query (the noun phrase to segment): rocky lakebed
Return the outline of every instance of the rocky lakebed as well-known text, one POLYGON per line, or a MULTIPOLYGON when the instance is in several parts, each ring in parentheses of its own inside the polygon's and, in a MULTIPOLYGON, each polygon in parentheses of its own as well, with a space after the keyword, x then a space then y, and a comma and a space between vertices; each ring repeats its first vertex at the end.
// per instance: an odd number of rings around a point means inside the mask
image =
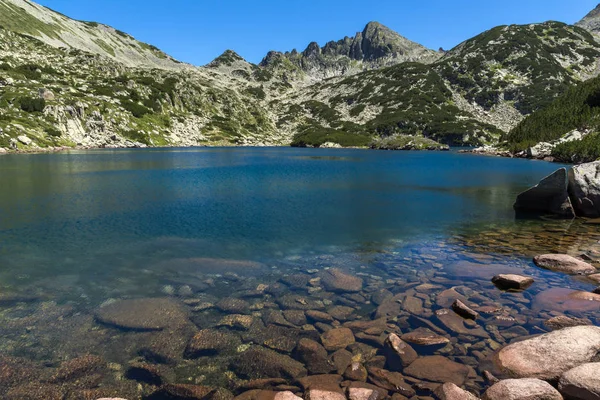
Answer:
MULTIPOLYGON (((519 200, 546 199, 553 210, 563 211, 566 203, 582 218, 545 217, 458 228, 450 235, 387 242, 385 246, 367 243, 351 252, 344 248, 314 249, 258 261, 221 258, 176 257, 177 250, 195 245, 192 239, 161 237, 144 243, 144 252, 160 254, 167 245, 173 252, 147 261, 142 267, 135 263, 108 280, 100 267, 86 278, 60 273, 20 285, 4 285, 0 291, 0 398, 10 400, 92 400, 103 399, 152 400, 367 400, 440 399, 444 400, 558 399, 600 400, 600 220, 592 217, 597 210, 597 179, 576 179, 580 192, 573 198, 565 171, 559 171, 519 200)), ((573 176, 591 176, 597 165, 578 168, 573 176)))

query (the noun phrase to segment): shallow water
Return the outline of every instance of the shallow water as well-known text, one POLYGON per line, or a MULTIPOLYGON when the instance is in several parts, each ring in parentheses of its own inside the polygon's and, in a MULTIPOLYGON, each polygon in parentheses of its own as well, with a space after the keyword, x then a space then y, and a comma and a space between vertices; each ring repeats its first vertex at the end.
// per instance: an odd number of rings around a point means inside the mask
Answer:
MULTIPOLYGON (((179 332, 184 347, 196 328, 214 328, 229 311, 212 307, 223 298, 241 298, 248 304, 243 313, 265 322, 267 310, 345 306, 354 310, 348 320, 372 320, 379 306, 372 296, 382 291, 409 296, 414 307, 400 309, 387 320, 403 333, 422 325, 422 319, 441 325, 433 313, 448 306, 439 297, 453 287, 475 304, 501 306, 503 320, 490 315, 477 323, 489 336, 485 340, 442 327, 455 346, 434 351, 476 368, 482 357, 516 336, 542 331, 542 320, 557 313, 535 299, 538 293, 555 287, 591 290, 593 284, 535 268, 530 261, 534 254, 557 251, 578 254, 597 249, 598 229, 581 221, 515 220, 512 205, 516 195, 556 169, 557 164, 453 153, 391 152, 348 150, 262 148, 239 149, 221 148, 94 151, 0 156, 0 354, 21 356, 53 367, 64 360, 92 352, 120 365, 147 354, 139 349, 154 339, 149 333, 127 332, 94 319, 100 307, 122 299, 170 296, 183 306, 192 324, 191 332, 179 332), (331 266, 362 278, 365 285, 359 294, 338 294, 324 289, 317 281, 296 286, 281 282, 282 277, 299 274, 312 278, 331 266), (524 293, 502 293, 489 282, 493 274, 518 271, 535 277, 536 285, 524 293)), ((209 357, 200 361, 184 358, 180 348, 171 364, 178 382, 214 384, 236 389, 228 373, 229 358, 209 357)), ((240 334, 245 345, 265 345, 264 338, 253 329, 240 334)), ((333 324, 313 325, 321 332, 346 322, 338 318, 333 324)), ((596 313, 560 310, 575 315, 596 318, 596 313)), ((481 389, 481 379, 468 382, 471 388, 481 389)), ((286 355, 290 349, 276 349, 286 355)))

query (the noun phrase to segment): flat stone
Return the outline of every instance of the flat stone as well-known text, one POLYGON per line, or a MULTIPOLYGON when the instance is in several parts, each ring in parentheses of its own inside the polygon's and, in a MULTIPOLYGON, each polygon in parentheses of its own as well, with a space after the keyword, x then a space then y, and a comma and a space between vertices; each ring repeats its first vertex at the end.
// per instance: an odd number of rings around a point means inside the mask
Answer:
POLYGON ((370 335, 381 335, 387 328, 387 322, 386 318, 379 318, 374 320, 367 320, 347 322, 342 325, 348 328, 355 332, 355 333, 360 332, 370 335))
POLYGON ((414 330, 401 336, 402 340, 414 344, 424 346, 435 346, 444 345, 450 342, 448 338, 441 336, 430 330, 426 328, 418 328, 414 330))
POLYGON ((399 371, 408 366, 418 358, 417 352, 407 343, 395 334, 391 333, 386 339, 384 345, 384 353, 386 357, 387 364, 392 370, 399 371))
POLYGON ((307 371, 302 363, 295 360, 288 356, 258 346, 254 346, 241 354, 234 358, 230 364, 230 368, 240 376, 251 379, 272 378, 297 379, 307 375, 307 371))
POLYGON ((234 314, 224 316, 218 323, 217 326, 224 326, 236 329, 247 330, 251 327, 254 320, 253 316, 248 315, 234 314))
POLYGON ((363 284, 362 279, 348 274, 338 269, 333 268, 321 272, 319 275, 322 283, 326 290, 336 292, 358 292, 362 290, 363 284))
POLYGON ((465 304, 461 301, 457 299, 452 305, 451 307, 457 314, 466 319, 470 319, 474 320, 478 318, 479 314, 465 304))
POLYGON ((541 292, 534 298, 533 307, 536 310, 542 310, 566 312, 589 311, 600 311, 600 295, 590 292, 585 292, 559 288, 555 288, 541 292))
POLYGON ((293 392, 289 391, 281 391, 283 392, 279 392, 274 396, 274 400, 303 400, 302 397, 296 396, 293 392))
POLYGON ((587 363, 574 368, 564 373, 560 378, 558 388, 562 394, 569 399, 584 400, 600 400, 600 363, 587 363))
POLYGON ((250 307, 249 303, 244 300, 236 298, 228 297, 229 298, 224 298, 214 305, 216 308, 225 313, 238 314, 243 314, 247 313, 250 307))
POLYGON ((592 361, 600 350, 600 327, 590 326, 578 326, 576 327, 566 328, 508 345, 495 354, 493 360, 500 373, 507 375, 513 378, 536 378, 546 380, 556 380, 565 372, 579 365, 592 361))
POLYGON ((127 330, 148 331, 159 330, 181 326, 188 323, 187 315, 179 304, 175 301, 169 298, 149 298, 145 299, 122 300, 112 303, 99 309, 96 313, 96 319, 101 323, 127 330))
POLYGON ((326 349, 329 351, 334 351, 345 348, 349 345, 355 343, 355 338, 353 332, 348 328, 335 328, 337 329, 332 329, 326 332, 321 335, 321 341, 326 349))
POLYGON ((534 282, 533 278, 526 276, 519 275, 513 274, 500 274, 493 277, 492 281, 497 287, 503 290, 524 290, 531 286, 534 282))
POLYGON ((470 320, 466 320, 447 309, 440 310, 437 310, 435 314, 439 321, 447 328, 455 333, 474 336, 484 338, 488 338, 489 334, 480 326, 470 320))
POLYGON ((488 389, 483 396, 483 400, 564 400, 559 392, 547 382, 537 379, 510 379, 498 382, 488 389))
POLYGON ((517 213, 525 212, 546 213, 553 214, 567 218, 575 218, 575 213, 570 200, 567 188, 567 172, 566 168, 561 168, 552 174, 541 180, 539 184, 518 195, 515 203, 514 208, 517 213))
POLYGON ((317 322, 330 323, 334 321, 334 318, 330 315, 324 312, 323 312, 316 310, 307 310, 305 313, 306 317, 314 322, 317 322))
POLYGON ((437 390, 433 393, 441 400, 478 400, 478 397, 464 390, 452 383, 445 383, 439 386, 437 390))
POLYGON ((203 356, 212 355, 228 350, 232 351, 238 347, 241 343, 240 339, 237 335, 224 331, 209 329, 204 329, 195 334, 188 345, 186 352, 186 357, 195 358, 203 356))
POLYGON ((585 275, 593 273, 597 271, 595 267, 584 261, 568 255, 562 254, 547 254, 536 256, 533 261, 536 265, 542 268, 557 272, 561 272, 573 275, 585 275))
POLYGON ((461 386, 465 383, 469 373, 469 368, 465 365, 454 362, 445 357, 436 355, 419 358, 408 367, 404 369, 404 373, 415 378, 435 382, 445 383, 449 382, 461 386))
POLYGON ((562 315, 551 318, 544 322, 545 326, 552 330, 557 330, 569 327, 592 325, 592 323, 589 319, 569 317, 562 315))

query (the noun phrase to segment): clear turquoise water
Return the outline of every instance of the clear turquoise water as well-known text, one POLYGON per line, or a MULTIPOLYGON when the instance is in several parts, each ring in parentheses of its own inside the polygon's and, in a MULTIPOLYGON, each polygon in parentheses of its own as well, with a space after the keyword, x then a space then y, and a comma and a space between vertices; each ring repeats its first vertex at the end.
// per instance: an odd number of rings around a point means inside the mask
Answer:
POLYGON ((208 257, 269 262, 312 254, 364 250, 377 251, 395 243, 422 243, 427 240, 447 238, 468 228, 500 223, 514 223, 512 204, 516 195, 556 169, 557 165, 543 162, 468 155, 455 152, 378 152, 362 150, 267 148, 216 148, 212 149, 176 149, 79 151, 59 154, 9 155, 0 157, 0 278, 2 284, 14 288, 54 279, 79 287, 74 296, 93 296, 99 301, 107 297, 107 289, 123 285, 121 295, 132 294, 160 284, 161 268, 170 260, 208 257))

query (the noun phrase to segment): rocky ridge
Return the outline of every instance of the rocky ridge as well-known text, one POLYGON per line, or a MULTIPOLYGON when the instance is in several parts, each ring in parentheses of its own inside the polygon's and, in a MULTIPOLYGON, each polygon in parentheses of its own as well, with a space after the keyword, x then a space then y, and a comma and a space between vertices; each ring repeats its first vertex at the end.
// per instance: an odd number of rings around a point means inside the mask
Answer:
POLYGON ((354 36, 320 46, 312 42, 304 52, 269 53, 259 65, 249 63, 233 51, 228 51, 204 67, 193 67, 179 63, 152 46, 139 42, 122 32, 98 23, 76 21, 27 0, 2 0, 0 42, 7 43, 0 52, 0 85, 3 89, 0 105, 0 149, 7 150, 38 150, 78 146, 99 147, 219 145, 269 145, 375 147, 380 139, 391 135, 416 136, 415 144, 393 148, 444 148, 435 144, 421 144, 430 139, 444 145, 485 145, 498 143, 523 117, 543 107, 575 83, 596 75, 600 58, 600 42, 585 29, 556 22, 497 27, 463 43, 448 52, 435 52, 408 40, 375 21, 354 36))

